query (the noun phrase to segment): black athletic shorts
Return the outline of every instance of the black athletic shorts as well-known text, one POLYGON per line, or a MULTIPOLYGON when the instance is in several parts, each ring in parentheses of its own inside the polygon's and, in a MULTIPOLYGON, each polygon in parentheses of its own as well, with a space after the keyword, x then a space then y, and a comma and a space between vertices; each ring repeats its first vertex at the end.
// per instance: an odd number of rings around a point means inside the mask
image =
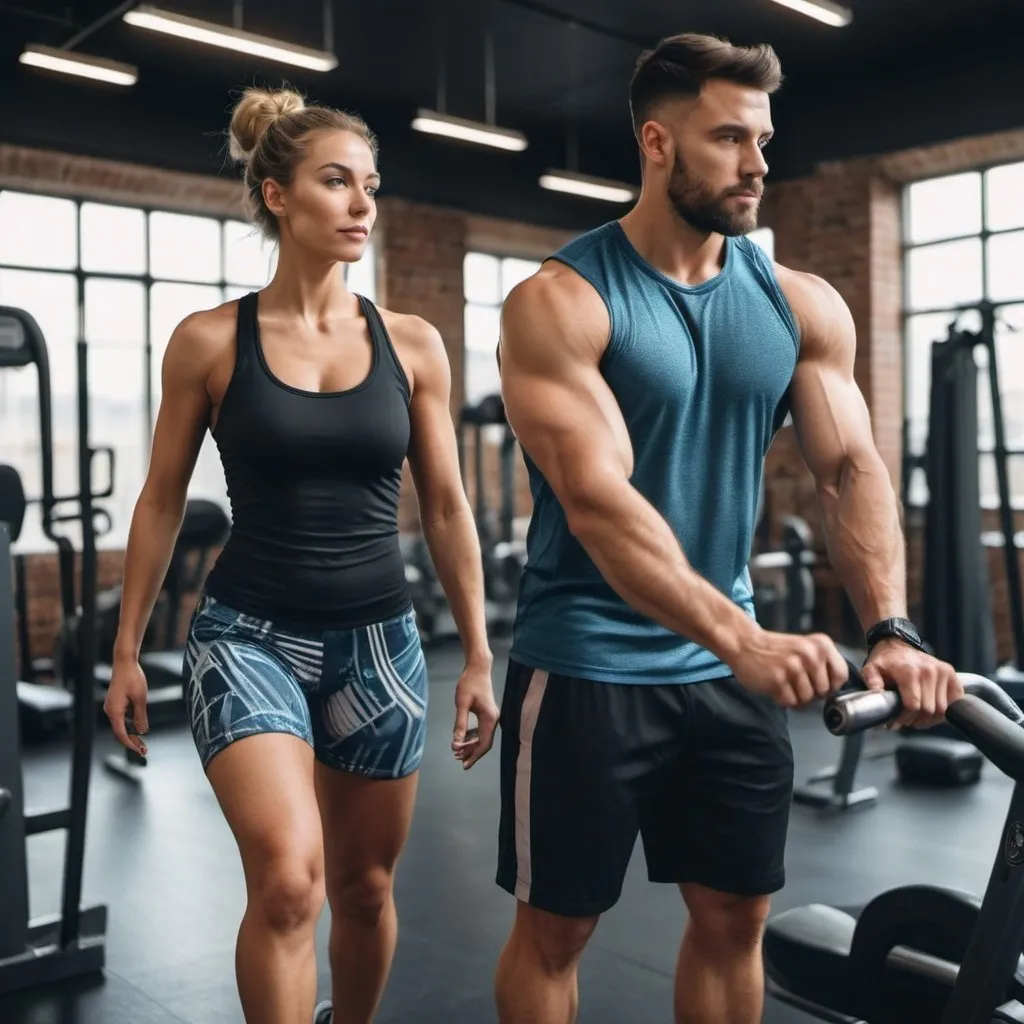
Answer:
POLYGON ((651 882, 693 883, 740 896, 766 895, 783 888, 784 856, 793 784, 793 763, 786 712, 767 698, 744 689, 732 677, 680 685, 631 685, 603 683, 550 674, 510 661, 501 707, 501 804, 497 884, 527 904, 564 916, 593 916, 616 904, 639 832, 651 882))

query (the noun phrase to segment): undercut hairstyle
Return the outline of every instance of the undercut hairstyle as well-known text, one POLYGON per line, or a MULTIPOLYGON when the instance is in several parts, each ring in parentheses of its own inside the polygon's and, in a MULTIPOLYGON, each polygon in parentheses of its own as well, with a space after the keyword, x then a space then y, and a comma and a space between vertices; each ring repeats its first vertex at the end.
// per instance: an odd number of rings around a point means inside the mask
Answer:
POLYGON ((771 45, 737 46, 720 37, 691 33, 685 33, 662 39, 655 48, 642 53, 637 62, 630 84, 630 109, 635 134, 650 119, 658 104, 666 100, 685 97, 696 98, 708 80, 719 79, 761 90, 770 94, 778 89, 783 79, 780 60, 771 45))
POLYGON ((290 89, 272 90, 248 88, 235 107, 229 129, 230 156, 244 164, 245 206, 251 219, 269 240, 279 239, 278 220, 265 204, 262 191, 263 182, 271 178, 285 188, 291 183, 295 168, 305 156, 310 138, 316 132, 341 130, 355 133, 369 145, 376 163, 378 156, 377 139, 359 116, 322 106, 307 105, 299 93, 290 89))

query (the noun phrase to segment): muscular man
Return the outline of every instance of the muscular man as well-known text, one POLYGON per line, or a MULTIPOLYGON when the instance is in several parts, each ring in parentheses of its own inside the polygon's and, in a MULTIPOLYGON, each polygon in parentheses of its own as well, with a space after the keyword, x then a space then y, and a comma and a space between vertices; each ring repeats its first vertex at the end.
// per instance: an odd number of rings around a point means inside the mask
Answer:
POLYGON ((847 666, 827 637, 769 633, 755 621, 748 564, 763 457, 788 411, 817 486, 828 550, 868 635, 870 656, 863 674, 871 687, 898 686, 906 708, 902 721, 930 725, 960 693, 953 669, 916 648, 906 609, 904 551, 895 495, 853 375, 856 340, 851 315, 837 292, 820 278, 777 266, 744 235, 754 228, 767 170, 763 150, 773 133, 769 98, 782 80, 777 57, 769 47, 738 48, 717 39, 686 34, 665 40, 637 64, 630 99, 643 167, 642 197, 628 214, 574 240, 508 296, 503 312, 500 354, 507 415, 527 456, 535 505, 502 712, 502 798, 498 883, 518 899, 514 927, 499 963, 496 991, 501 1024, 571 1024, 577 1013, 577 962, 601 914, 615 903, 639 831, 651 881, 678 884, 690 914, 678 961, 675 1007, 677 1024, 756 1024, 764 1001, 759 947, 771 893, 781 888, 793 769, 785 712, 835 690, 847 679, 847 666))

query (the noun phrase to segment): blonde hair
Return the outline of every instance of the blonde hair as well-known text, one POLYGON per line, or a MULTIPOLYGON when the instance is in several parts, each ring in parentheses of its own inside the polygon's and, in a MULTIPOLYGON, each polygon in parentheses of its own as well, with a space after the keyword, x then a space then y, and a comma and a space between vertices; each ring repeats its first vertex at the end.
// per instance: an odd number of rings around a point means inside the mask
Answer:
POLYGON ((232 158, 245 164, 244 181, 247 212, 266 237, 276 240, 279 236, 279 223, 264 201, 262 187, 269 178, 286 187, 290 184, 296 165, 304 158, 309 135, 322 131, 347 131, 356 134, 368 144, 376 162, 378 154, 377 140, 363 119, 355 115, 318 105, 307 105, 299 93, 290 89, 270 90, 248 87, 234 109, 229 128, 229 151, 232 158))

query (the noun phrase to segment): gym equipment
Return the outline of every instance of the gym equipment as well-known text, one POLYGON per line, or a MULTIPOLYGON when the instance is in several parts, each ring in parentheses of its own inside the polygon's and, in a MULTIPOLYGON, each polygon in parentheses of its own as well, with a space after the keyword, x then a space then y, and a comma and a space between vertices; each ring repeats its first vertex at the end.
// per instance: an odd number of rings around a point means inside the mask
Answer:
POLYGON ((506 418, 503 401, 498 393, 484 397, 477 405, 468 405, 461 411, 459 439, 459 456, 465 485, 466 470, 465 433, 473 434, 474 497, 475 517, 482 553, 486 601, 488 605, 488 620, 496 627, 511 627, 517 605, 519 581, 526 562, 526 544, 514 539, 515 473, 516 438, 506 418), (497 511, 490 508, 486 497, 483 432, 488 427, 501 427, 502 437, 499 452, 500 480, 500 500, 497 511))
MULTIPOLYGON (((138 659, 148 684, 147 714, 150 725, 184 721, 184 648, 178 644, 183 596, 199 589, 205 576, 210 552, 226 543, 230 528, 230 519, 220 504, 207 499, 189 498, 160 592, 163 610, 159 625, 159 640, 149 639, 138 659)), ((138 769, 146 767, 147 759, 126 748, 122 755, 112 755, 105 759, 105 766, 113 772, 134 780, 139 778, 138 769)), ((96 668, 97 680, 107 687, 113 674, 111 661, 98 661, 96 668)), ((120 588, 110 594, 114 631, 120 606, 120 588)), ((154 622, 152 618, 146 636, 152 638, 154 622)), ((109 656, 112 660, 113 638, 111 634, 109 656)))
MULTIPOLYGON (((937 886, 911 885, 884 892, 862 908, 841 909, 815 903, 783 912, 769 920, 763 944, 767 991, 774 997, 822 1020, 843 1024, 983 1024, 1024 1021, 1024 821, 1024 713, 994 682, 977 674, 960 673, 966 695, 947 709, 947 718, 1002 771, 1016 782, 984 899, 937 886)), ((893 720, 900 713, 900 695, 896 691, 866 692, 854 665, 850 666, 855 688, 836 694, 825 703, 824 722, 831 733, 845 737, 893 720)))
MULTIPOLYGON (((72 700, 71 694, 55 686, 39 684, 35 679, 35 667, 32 663, 28 625, 27 601, 24 593, 26 570, 21 559, 21 569, 15 571, 14 616, 18 625, 18 640, 22 669, 29 668, 32 678, 18 678, 17 687, 19 720, 23 738, 42 739, 66 729, 71 722, 72 700)), ((27 503, 20 475, 14 467, 0 464, 0 522, 6 525, 10 544, 16 542, 21 534, 27 503)), ((12 555, 15 566, 20 562, 12 555)))
POLYGON ((95 598, 97 586, 96 533, 92 469, 96 450, 90 448, 87 391, 87 347, 80 338, 76 350, 79 377, 78 426, 78 494, 60 501, 77 502, 77 511, 56 515, 52 484, 52 436, 50 430, 50 386, 46 344, 35 320, 23 310, 0 306, 0 368, 21 367, 35 364, 39 378, 43 472, 43 525, 50 536, 55 522, 79 521, 82 527, 81 596, 83 626, 80 663, 73 696, 73 738, 69 804, 65 809, 33 814, 25 813, 21 769, 14 649, 14 604, 9 530, 0 522, 0 783, 10 794, 7 810, 0 819, 0 993, 103 970, 105 960, 106 906, 82 908, 81 899, 87 806, 95 719, 92 690, 95 653, 95 598), (61 914, 35 921, 29 920, 26 836, 57 830, 66 830, 61 914))
POLYGON ((926 513, 922 632, 940 658, 994 679, 1024 707, 1024 604, 1019 557, 1024 533, 1015 533, 1007 463, 1011 452, 1007 449, 995 336, 998 311, 992 303, 984 300, 975 307, 982 324, 977 333, 958 328, 964 310, 951 321, 945 340, 933 342, 928 443, 924 458, 909 455, 904 428, 904 495, 913 469, 925 469, 930 497, 926 513), (979 498, 978 407, 978 370, 974 354, 981 349, 986 353, 994 438, 993 450, 999 498, 999 530, 983 532, 979 498), (990 547, 1002 547, 1015 656, 1012 664, 997 666, 986 549, 990 547))
MULTIPOLYGON (((891 745, 880 742, 869 752, 865 751, 866 733, 858 732, 843 736, 838 763, 824 768, 812 774, 803 785, 794 788, 793 799, 795 803, 831 811, 843 811, 856 807, 870 806, 878 801, 878 789, 873 786, 855 786, 857 768, 863 758, 878 759, 893 755, 894 750, 891 745)), ((846 660, 851 664, 862 665, 865 655, 840 645, 836 645, 846 660)))
POLYGON ((447 631, 455 629, 445 594, 438 577, 425 538, 420 534, 404 534, 399 537, 405 568, 405 575, 416 617, 418 631, 422 642, 429 643, 447 631), (450 620, 450 630, 446 630, 445 625, 450 620))
POLYGON ((781 548, 777 550, 765 550, 752 555, 749 563, 759 621, 767 628, 790 633, 807 633, 812 631, 815 606, 815 586, 813 570, 818 561, 813 548, 813 534, 807 521, 795 515, 786 515, 781 518, 781 548))
MULTIPOLYGON (((62 506, 79 501, 79 495, 57 497, 53 490, 53 451, 49 363, 45 342, 34 320, 22 311, 0 306, 0 369, 20 369, 34 365, 37 379, 42 494, 34 499, 26 499, 20 476, 14 467, 5 466, 0 481, 0 521, 7 522, 12 544, 19 538, 28 506, 39 505, 43 534, 57 546, 62 631, 81 616, 75 592, 75 550, 69 538, 55 531, 56 524, 80 521, 81 511, 61 512, 62 506)), ((24 558, 14 556, 16 586, 15 599, 22 667, 25 671, 17 686, 18 703, 23 739, 41 739, 61 733, 71 724, 74 701, 75 672, 64 677, 65 688, 38 681, 46 667, 59 682, 62 678, 59 657, 48 665, 32 658, 28 624, 27 575, 24 558)), ((108 460, 108 485, 91 493, 93 500, 112 495, 115 456, 112 448, 91 449, 94 454, 103 454, 108 460)), ((110 518, 104 509, 96 508, 91 512, 93 540, 109 527, 110 518)), ((79 409, 88 402, 87 381, 79 375, 78 386, 79 409)))

